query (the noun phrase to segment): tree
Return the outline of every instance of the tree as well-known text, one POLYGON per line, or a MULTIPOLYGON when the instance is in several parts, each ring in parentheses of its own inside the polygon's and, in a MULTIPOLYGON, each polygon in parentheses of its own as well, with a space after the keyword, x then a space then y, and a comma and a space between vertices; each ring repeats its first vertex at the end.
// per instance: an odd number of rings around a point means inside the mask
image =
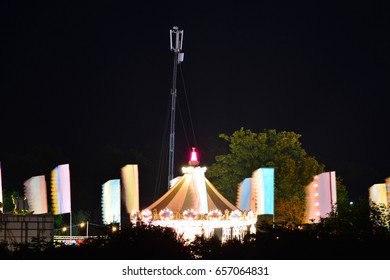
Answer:
POLYGON ((13 190, 10 191, 6 189, 3 189, 3 212, 6 213, 13 213, 14 207, 14 203, 12 197, 22 197, 22 195, 19 191, 13 190))
POLYGON ((349 202, 349 198, 346 186, 343 183, 343 179, 339 176, 337 176, 336 179, 337 199, 336 207, 337 211, 337 215, 342 216, 349 216, 350 208, 351 206, 349 202))
POLYGON ((220 134, 219 137, 227 141, 229 146, 229 153, 225 155, 219 155, 215 157, 216 161, 213 165, 208 168, 207 175, 219 191, 230 201, 235 202, 237 198, 237 190, 238 184, 246 178, 251 177, 252 173, 259 168, 264 167, 271 167, 275 169, 275 221, 278 222, 300 224, 303 219, 305 207, 305 188, 312 180, 314 176, 324 171, 324 165, 317 162, 315 158, 307 154, 299 140, 301 135, 294 132, 278 132, 274 129, 266 130, 260 133, 255 133, 247 129, 242 128, 236 131, 232 135, 220 134), (295 206, 291 211, 285 211, 290 206, 295 206))
POLYGON ((374 228, 375 228, 376 232, 388 232, 389 230, 390 219, 389 210, 389 205, 387 205, 383 203, 376 203, 372 201, 370 201, 370 219, 372 222, 374 228))
MULTIPOLYGON (((90 221, 91 214, 88 212, 81 210, 79 210, 72 213, 72 235, 86 235, 86 231, 85 224, 88 221, 90 221)), ((67 227, 65 228, 69 229, 70 223, 69 225, 70 220, 70 213, 66 213, 62 214, 54 215, 55 219, 55 235, 62 235, 61 231, 63 227, 67 227)))

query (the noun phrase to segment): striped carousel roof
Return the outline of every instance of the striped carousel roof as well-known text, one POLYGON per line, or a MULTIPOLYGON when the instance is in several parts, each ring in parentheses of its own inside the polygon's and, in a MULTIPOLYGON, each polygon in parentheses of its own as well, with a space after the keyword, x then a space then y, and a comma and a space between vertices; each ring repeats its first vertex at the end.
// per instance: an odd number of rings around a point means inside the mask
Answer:
POLYGON ((196 166, 198 164, 197 157, 194 157, 195 150, 193 149, 189 166, 183 168, 184 175, 176 178, 176 183, 161 197, 156 201, 146 208, 148 209, 160 211, 167 208, 173 211, 177 211, 182 212, 189 209, 193 209, 200 214, 205 214, 212 210, 217 209, 223 211, 227 210, 231 211, 239 209, 221 195, 209 180, 204 175, 207 168, 196 166))

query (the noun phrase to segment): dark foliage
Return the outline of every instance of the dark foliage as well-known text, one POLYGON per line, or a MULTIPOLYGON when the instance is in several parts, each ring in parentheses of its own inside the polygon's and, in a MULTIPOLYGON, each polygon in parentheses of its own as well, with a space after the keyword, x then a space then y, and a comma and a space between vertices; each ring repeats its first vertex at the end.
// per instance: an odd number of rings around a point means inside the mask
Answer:
POLYGON ((2 259, 24 259, 57 260, 61 259, 78 260, 120 260, 125 259, 150 260, 169 259, 174 260, 197 259, 211 260, 216 259, 236 259, 243 260, 247 259, 282 260, 345 260, 388 259, 387 255, 379 253, 390 250, 390 236, 388 232, 378 231, 370 226, 365 228, 360 225, 352 225, 350 219, 347 223, 349 227, 345 226, 344 219, 337 217, 323 219, 320 223, 291 228, 264 223, 258 225, 257 234, 246 234, 242 239, 234 239, 223 242, 216 236, 209 238, 198 236, 190 243, 184 241, 173 229, 154 226, 141 223, 123 228, 118 232, 106 234, 94 239, 89 239, 79 245, 70 245, 55 246, 51 244, 43 244, 37 241, 31 245, 20 244, 15 246, 15 250, 9 250, 6 244, 0 244, 0 254, 2 259))

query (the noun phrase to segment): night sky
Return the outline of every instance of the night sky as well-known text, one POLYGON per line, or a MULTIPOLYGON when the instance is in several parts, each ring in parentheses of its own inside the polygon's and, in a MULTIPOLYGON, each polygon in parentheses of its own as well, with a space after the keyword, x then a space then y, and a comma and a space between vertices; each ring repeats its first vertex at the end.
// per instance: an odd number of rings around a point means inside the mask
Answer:
POLYGON ((33 176, 49 174, 56 165, 70 163, 73 210, 100 211, 101 185, 111 179, 119 178, 122 165, 133 163, 139 164, 141 207, 146 207, 166 191, 167 170, 158 184, 158 171, 161 166, 161 152, 168 143, 164 139, 169 132, 168 115, 173 72, 173 54, 170 49, 169 32, 175 25, 184 31, 184 60, 177 72, 176 142, 175 151, 176 176, 181 175, 180 167, 187 164, 190 146, 198 147, 202 167, 212 165, 215 155, 224 153, 219 133, 230 134, 242 127, 257 133, 267 129, 299 132, 304 150, 343 179, 352 201, 368 194, 368 188, 390 176, 389 163, 389 113, 388 108, 389 80, 389 8, 374 1, 354 1, 348 4, 312 1, 215 1, 205 4, 163 1, 26 1, 0 1, 0 155, 3 189, 22 190, 24 181, 33 176))

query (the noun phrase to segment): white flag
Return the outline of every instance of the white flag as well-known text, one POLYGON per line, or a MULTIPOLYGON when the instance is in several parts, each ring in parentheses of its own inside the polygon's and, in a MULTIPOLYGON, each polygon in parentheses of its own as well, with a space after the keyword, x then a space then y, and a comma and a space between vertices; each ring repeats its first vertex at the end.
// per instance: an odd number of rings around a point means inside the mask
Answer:
POLYGON ((103 184, 102 189, 102 219, 104 224, 116 223, 120 223, 121 213, 120 187, 120 179, 114 179, 110 180, 103 184))
POLYGON ((134 164, 129 164, 122 167, 121 172, 123 187, 123 194, 125 202, 127 213, 132 213, 132 211, 139 211, 139 182, 138 169, 138 165, 134 164))
POLYGON ((52 195, 53 211, 55 215, 67 213, 71 213, 71 198, 70 183, 70 179, 69 164, 62 164, 64 165, 59 165, 54 169, 52 170, 51 187, 52 195))
POLYGON ((42 214, 48 212, 47 197, 46 184, 45 175, 37 176, 32 177, 24 182, 24 189, 25 195, 27 199, 29 210, 34 212, 34 214, 42 214))

